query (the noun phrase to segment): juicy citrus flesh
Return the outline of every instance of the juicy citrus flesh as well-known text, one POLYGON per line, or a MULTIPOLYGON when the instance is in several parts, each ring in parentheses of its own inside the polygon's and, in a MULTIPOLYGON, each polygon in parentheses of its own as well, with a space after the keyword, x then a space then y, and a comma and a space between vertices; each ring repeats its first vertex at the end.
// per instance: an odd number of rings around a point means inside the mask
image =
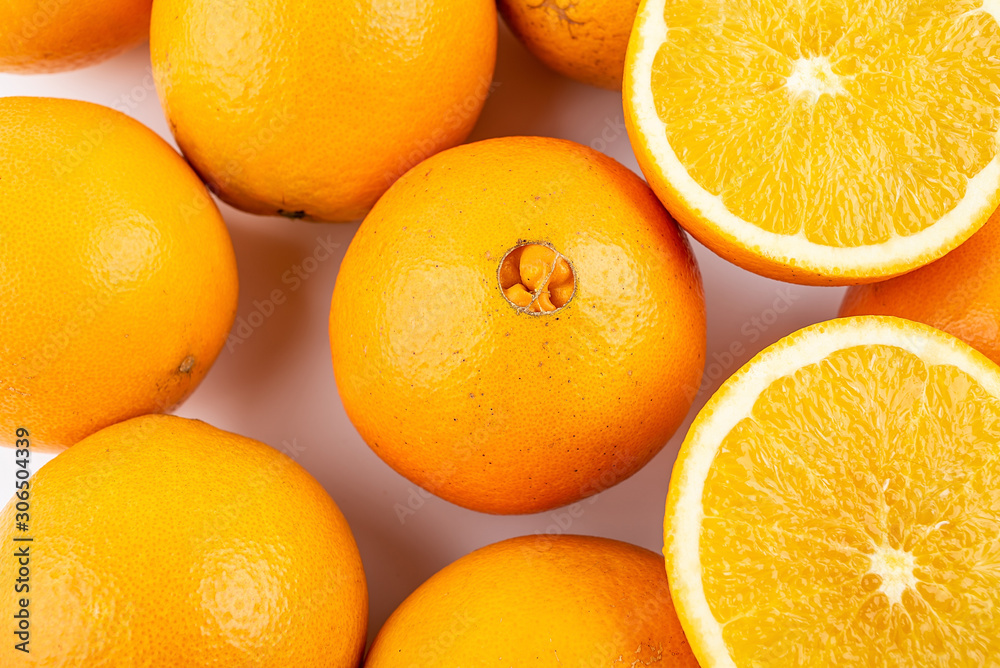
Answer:
MULTIPOLYGON (((1000 546, 995 539, 1000 528, 1000 400, 997 367, 952 338, 903 320, 865 318, 853 322, 907 323, 896 343, 860 343, 867 335, 858 330, 858 345, 844 346, 772 379, 768 367, 749 371, 768 379, 747 412, 723 433, 697 498, 701 516, 697 537, 700 588, 712 620, 687 615, 686 631, 699 627, 717 642, 701 642, 703 665, 984 665, 1000 656, 1000 546), (955 356, 936 356, 933 348, 963 349, 955 356)), ((671 567, 672 534, 668 517, 668 573, 671 567)), ((713 412, 740 410, 723 402, 713 412)), ((701 425, 692 427, 695 442, 701 425)))
POLYGON ((565 257, 550 247, 540 244, 529 244, 515 247, 502 260, 498 274, 501 287, 506 298, 514 305, 533 313, 550 313, 566 305, 572 297, 575 287, 575 279, 571 266, 565 257))
POLYGON ((1000 124, 1000 7, 994 0, 881 1, 871 2, 830 1, 741 3, 698 0, 651 2, 641 35, 657 49, 648 70, 635 72, 637 89, 651 86, 657 121, 639 120, 647 133, 663 135, 669 148, 654 149, 661 163, 676 161, 689 185, 671 176, 691 216, 673 211, 684 224, 689 217, 710 219, 709 225, 724 228, 725 243, 748 246, 757 254, 791 253, 786 262, 849 263, 851 256, 826 254, 821 248, 848 249, 885 245, 881 256, 863 256, 865 263, 887 263, 897 251, 909 255, 947 241, 951 248, 982 224, 995 206, 1000 178, 997 137, 1000 124), (891 245, 943 223, 950 212, 956 220, 942 227, 931 241, 891 245))
POLYGON ((831 246, 853 246, 880 243, 927 228, 958 203, 969 184, 997 155, 996 133, 1000 127, 1000 22, 977 0, 939 2, 874 2, 867 13, 853 12, 851 2, 803 2, 808 11, 799 12, 797 3, 765 3, 760 16, 742 16, 738 24, 725 19, 727 3, 667 3, 668 37, 676 33, 686 46, 677 50, 672 39, 660 50, 651 80, 663 103, 659 110, 671 145, 691 176, 735 214, 774 233, 803 236, 811 242, 831 246), (766 11, 785 10, 780 18, 766 11), (675 113, 680 105, 690 113, 675 113))
POLYGON ((750 661, 780 656, 829 658, 832 666, 847 646, 868 657, 945 656, 954 662, 967 658, 964 637, 1000 652, 1000 624, 995 611, 1000 601, 1000 571, 995 569, 1000 546, 990 547, 1000 526, 1000 472, 995 445, 1000 441, 1000 401, 988 395, 971 376, 951 366, 927 365, 909 351, 889 346, 865 346, 838 352, 772 384, 760 398, 751 416, 742 420, 720 445, 702 503, 714 513, 705 518, 700 540, 706 592, 734 655, 750 661), (795 624, 803 612, 829 611, 820 634, 811 618, 795 624), (768 572, 748 563, 765 546, 770 553, 768 572), (727 597, 726 592, 738 588, 743 596, 727 597), (776 580, 772 570, 776 564, 782 573, 776 580), (789 489, 789 477, 799 484, 789 489))

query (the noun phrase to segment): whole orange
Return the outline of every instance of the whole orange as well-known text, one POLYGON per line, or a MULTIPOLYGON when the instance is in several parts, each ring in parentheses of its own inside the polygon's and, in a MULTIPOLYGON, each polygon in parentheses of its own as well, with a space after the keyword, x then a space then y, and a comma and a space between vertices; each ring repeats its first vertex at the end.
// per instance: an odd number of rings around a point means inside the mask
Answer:
POLYGON ((365 668, 484 666, 663 666, 673 668, 698 668, 672 605, 662 556, 630 544, 604 538, 570 535, 517 537, 479 549, 444 568, 413 592, 386 621, 368 653, 365 668))
POLYGON ((622 87, 627 46, 640 0, 498 0, 498 8, 506 23, 526 48, 550 68, 568 77, 594 86, 619 91, 622 87))
POLYGON ((182 158, 151 130, 112 109, 78 101, 36 98, 1 98, 0 107, 0 337, 0 444, 12 445, 17 427, 31 429, 36 450, 57 451, 112 423, 143 414, 167 411, 193 391, 216 359, 236 314, 238 285, 234 253, 226 227, 206 189, 182 158))
POLYGON ((367 623, 367 591, 361 561, 349 526, 333 500, 313 477, 291 459, 259 442, 196 421, 169 416, 143 416, 106 428, 52 460, 31 477, 26 496, 30 511, 26 530, 16 529, 16 498, 0 514, 0 535, 9 547, 7 559, 0 560, 0 576, 12 589, 0 603, 9 630, 27 619, 28 655, 14 648, 23 638, 11 634, 0 650, 0 667, 28 665, 103 668, 146 666, 205 667, 357 667, 363 650, 367 623), (27 550, 25 588, 14 591, 19 566, 15 548, 27 550))
POLYGON ((154 78, 175 138, 190 162, 223 200, 248 212, 331 221, 359 219, 396 178, 422 159, 464 141, 474 125, 490 89, 496 53, 497 21, 494 0, 426 0, 402 3, 397 0, 308 0, 290 3, 274 0, 221 3, 208 0, 158 0, 152 13, 151 48, 154 78))
POLYGON ((456 504, 490 513, 529 513, 557 507, 594 494, 632 475, 659 451, 684 418, 700 383, 706 343, 704 302, 700 276, 686 238, 639 177, 612 159, 578 144, 557 139, 508 137, 461 146, 434 156, 409 172, 384 195, 360 227, 343 260, 332 299, 330 330, 334 371, 345 410, 365 441, 393 468, 422 487, 456 504))
POLYGON ((71 2, 67 0, 4 0, 0 5, 0 71, 20 73, 46 73, 85 67, 118 54, 144 41, 148 37, 152 0, 84 0, 71 2))
POLYGON ((1000 247, 1000 210, 997 210, 983 227, 959 247, 942 258, 910 273, 887 281, 848 288, 840 309, 840 316, 863 315, 893 315, 928 324, 956 336, 1000 364, 1000 247))

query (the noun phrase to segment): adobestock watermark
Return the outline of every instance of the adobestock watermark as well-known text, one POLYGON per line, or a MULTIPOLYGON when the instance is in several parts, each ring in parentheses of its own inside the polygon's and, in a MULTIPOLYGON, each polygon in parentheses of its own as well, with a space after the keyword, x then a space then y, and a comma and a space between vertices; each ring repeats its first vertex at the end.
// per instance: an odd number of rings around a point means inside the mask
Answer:
POLYGON ((457 457, 449 459, 445 465, 430 473, 425 479, 426 488, 412 484, 408 487, 405 502, 396 502, 393 506, 393 510, 400 524, 404 525, 409 519, 425 507, 426 503, 436 495, 430 490, 440 489, 444 487, 448 481, 461 474, 460 468, 474 458, 474 447, 465 448, 457 457))
POLYGON ((38 0, 36 10, 29 16, 22 18, 19 25, 15 27, 5 27, 10 51, 16 53, 22 51, 27 43, 33 40, 54 21, 61 11, 71 4, 71 0, 38 0))
MULTIPOLYGON (((625 453, 616 450, 609 466, 604 467, 599 476, 584 483, 580 488, 580 500, 568 505, 551 511, 548 516, 552 521, 543 529, 536 531, 533 535, 543 538, 568 534, 576 521, 584 516, 587 507, 597 503, 601 493, 613 487, 627 478, 629 474, 638 470, 638 458, 635 453, 625 453)), ((547 541, 537 542, 528 551, 529 556, 542 551, 546 551, 551 543, 547 541)))
POLYGON ((75 143, 60 154, 59 159, 56 163, 54 169, 56 176, 64 178, 84 164, 116 129, 116 124, 109 118, 105 117, 94 127, 84 129, 75 143))
POLYGON ((614 117, 605 117, 603 126, 599 135, 595 137, 589 142, 589 146, 593 149, 603 153, 607 151, 608 147, 623 137, 627 135, 627 128, 622 114, 614 117))
POLYGON ((286 455, 288 459, 281 457, 270 457, 263 461, 258 460, 242 479, 240 493, 229 497, 225 503, 217 503, 210 512, 204 512, 201 517, 202 525, 201 531, 207 536, 221 535, 229 532, 235 525, 246 522, 247 517, 253 513, 258 500, 274 494, 275 489, 280 489, 291 479, 293 472, 300 467, 298 460, 308 449, 306 445, 300 444, 296 436, 290 440, 284 439, 274 450, 286 455))
POLYGON ((245 136, 237 148, 229 157, 220 175, 212 175, 212 186, 226 188, 245 171, 245 166, 258 157, 260 153, 275 142, 289 127, 295 118, 288 106, 283 106, 273 114, 253 132, 245 136))
MULTIPOLYGON (((80 134, 79 140, 63 152, 55 168, 56 175, 63 178, 81 166, 89 157, 93 155, 109 136, 113 134, 118 126, 112 119, 105 117, 100 120, 95 127, 84 129, 80 134)), ((132 88, 114 99, 107 106, 129 116, 146 100, 156 95, 153 75, 151 70, 147 68, 145 76, 132 88)))
POLYGON ((226 348, 231 353, 248 340, 287 302, 290 295, 296 293, 319 270, 320 266, 336 255, 343 244, 332 239, 332 234, 328 233, 325 237, 317 235, 315 245, 309 254, 283 272, 280 278, 282 287, 273 288, 264 298, 257 298, 252 301, 253 308, 249 313, 237 317, 230 333, 227 337, 226 348))
POLYGON ((14 613, 15 627, 13 632, 15 637, 14 649, 29 655, 31 636, 31 607, 32 589, 31 566, 34 537, 31 533, 32 520, 30 467, 31 453, 31 434, 28 429, 22 426, 17 428, 13 434, 15 465, 14 498, 9 502, 13 505, 14 527, 17 532, 12 537, 14 566, 12 570, 16 575, 13 585, 17 612, 14 613))
POLYGON ((728 347, 721 351, 713 351, 706 363, 706 367, 699 387, 694 394, 711 389, 731 375, 736 370, 736 366, 746 355, 759 353, 759 346, 755 345, 775 326, 783 315, 789 312, 801 296, 795 292, 795 285, 782 285, 775 290, 775 295, 769 306, 744 321, 739 330, 740 337, 731 341, 728 347))
POLYGON ((450 651, 462 636, 476 625, 476 619, 466 610, 459 610, 451 613, 448 625, 437 636, 428 639, 417 648, 414 652, 413 660, 408 664, 408 668, 422 668, 446 662, 450 651))
POLYGON ((478 455, 480 459, 487 459, 486 455, 491 443, 497 440, 498 428, 509 416, 505 409, 499 408, 494 410, 490 420, 481 422, 473 432, 464 441, 464 446, 461 451, 447 458, 444 465, 433 471, 425 478, 426 488, 415 485, 408 486, 406 501, 394 503, 393 510, 400 524, 405 524, 408 519, 418 513, 435 494, 433 490, 443 489, 455 476, 462 475, 465 469, 478 455))
MULTIPOLYGON (((146 245, 139 249, 132 247, 128 270, 106 273, 100 289, 92 294, 85 300, 76 305, 73 317, 67 319, 63 325, 46 333, 33 348, 32 354, 15 363, 19 370, 18 377, 24 379, 35 379, 40 375, 71 346, 73 341, 115 304, 120 294, 120 286, 128 284, 135 268, 148 266, 153 260, 156 253, 153 247, 146 245)), ((114 233, 100 236, 96 241, 97 248, 102 256, 121 257, 119 246, 122 238, 120 234, 114 233)), ((12 391, 22 394, 26 392, 12 385, 12 391)), ((124 263, 119 269, 125 269, 124 263)))
POLYGON ((280 446, 275 449, 284 454, 297 461, 303 453, 305 453, 308 449, 307 447, 298 443, 298 439, 293 437, 291 441, 283 440, 280 446))
POLYGON ((151 68, 146 68, 145 74, 141 80, 127 91, 116 97, 108 106, 124 114, 129 115, 133 112, 147 100, 151 98, 156 98, 156 91, 155 80, 151 68))
POLYGON ((502 83, 481 76, 472 93, 455 103, 443 114, 440 124, 427 136, 420 140, 414 148, 405 155, 398 158, 394 167, 383 174, 383 184, 386 189, 406 172, 429 157, 448 147, 448 140, 456 130, 474 123, 487 99, 502 83))

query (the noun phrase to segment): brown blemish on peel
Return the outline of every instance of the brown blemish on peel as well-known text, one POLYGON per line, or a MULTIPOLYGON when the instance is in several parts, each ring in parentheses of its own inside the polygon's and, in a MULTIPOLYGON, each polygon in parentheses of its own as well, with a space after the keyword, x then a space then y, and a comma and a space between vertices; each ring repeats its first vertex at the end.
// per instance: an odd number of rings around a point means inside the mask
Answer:
POLYGON ((180 373, 186 374, 190 373, 195 365, 196 360, 194 356, 188 354, 181 363, 178 369, 180 373))

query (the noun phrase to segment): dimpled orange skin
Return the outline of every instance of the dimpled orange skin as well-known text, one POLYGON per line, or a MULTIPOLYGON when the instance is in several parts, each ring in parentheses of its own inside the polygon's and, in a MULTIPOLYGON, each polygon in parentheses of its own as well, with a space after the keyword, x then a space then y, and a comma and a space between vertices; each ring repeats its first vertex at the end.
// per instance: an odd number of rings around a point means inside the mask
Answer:
POLYGON ((960 246, 939 260, 905 275, 882 282, 850 287, 840 308, 840 317, 858 315, 892 315, 928 324, 955 336, 978 350, 1000 365, 1000 261, 1000 210, 997 210, 982 228, 960 246))
POLYGON ((608 488, 633 474, 659 451, 684 418, 700 383, 706 342, 704 301, 700 275, 685 237, 642 180, 614 160, 579 144, 557 139, 510 137, 464 145, 428 159, 396 183, 362 223, 341 265, 332 301, 330 328, 334 372, 345 410, 365 441, 395 470, 429 491, 466 508, 501 514, 538 512, 567 504, 608 488), (542 314, 525 313, 506 300, 497 277, 502 257, 522 241, 549 244, 570 261, 576 277, 575 294, 562 309, 542 314))
MULTIPOLYGON (((30 535, 30 655, 15 650, 13 640, 0 646, 0 666, 47 666, 101 668, 145 666, 355 668, 362 657, 367 623, 367 590, 361 562, 349 525, 329 495, 299 464, 262 443, 196 421, 170 416, 143 416, 104 429, 48 463, 30 480, 31 518, 27 535, 15 530, 14 500, 0 514, 2 538, 10 547, 15 536, 30 535)), ((12 586, 0 604, 4 619, 13 620, 18 606, 12 586)), ((0 561, 0 578, 13 584, 17 566, 13 556, 0 561)))
POLYGON ((0 5, 0 71, 26 74, 47 73, 74 69, 91 65, 123 52, 139 44, 148 37, 152 0, 4 0, 0 5))
POLYGON ((236 313, 238 285, 235 258, 228 232, 206 189, 179 155, 151 130, 112 109, 77 101, 36 98, 4 98, 0 100, 0 298, 0 443, 12 446, 16 427, 29 428, 37 451, 59 451, 109 424, 139 415, 169 410, 194 390, 219 354, 236 313))
POLYGON ((630 544, 604 538, 571 535, 535 536, 513 538, 477 550, 441 570, 410 595, 384 624, 366 657, 365 668, 445 668, 479 666, 600 666, 627 668, 652 665, 674 668, 698 668, 673 608, 662 556, 630 544))
POLYGON ((151 32, 151 52, 155 82, 176 140, 195 168, 225 201, 248 212, 329 221, 360 219, 392 182, 420 160, 464 141, 474 125, 490 88, 496 55, 497 21, 494 0, 427 0, 403 3, 393 0, 343 0, 286 3, 278 0, 220 3, 207 0, 158 0, 154 7, 151 32))
POLYGON ((627 46, 640 0, 498 0, 498 8, 508 26, 529 51, 554 71, 581 82, 610 90, 621 91, 622 87, 627 46))

